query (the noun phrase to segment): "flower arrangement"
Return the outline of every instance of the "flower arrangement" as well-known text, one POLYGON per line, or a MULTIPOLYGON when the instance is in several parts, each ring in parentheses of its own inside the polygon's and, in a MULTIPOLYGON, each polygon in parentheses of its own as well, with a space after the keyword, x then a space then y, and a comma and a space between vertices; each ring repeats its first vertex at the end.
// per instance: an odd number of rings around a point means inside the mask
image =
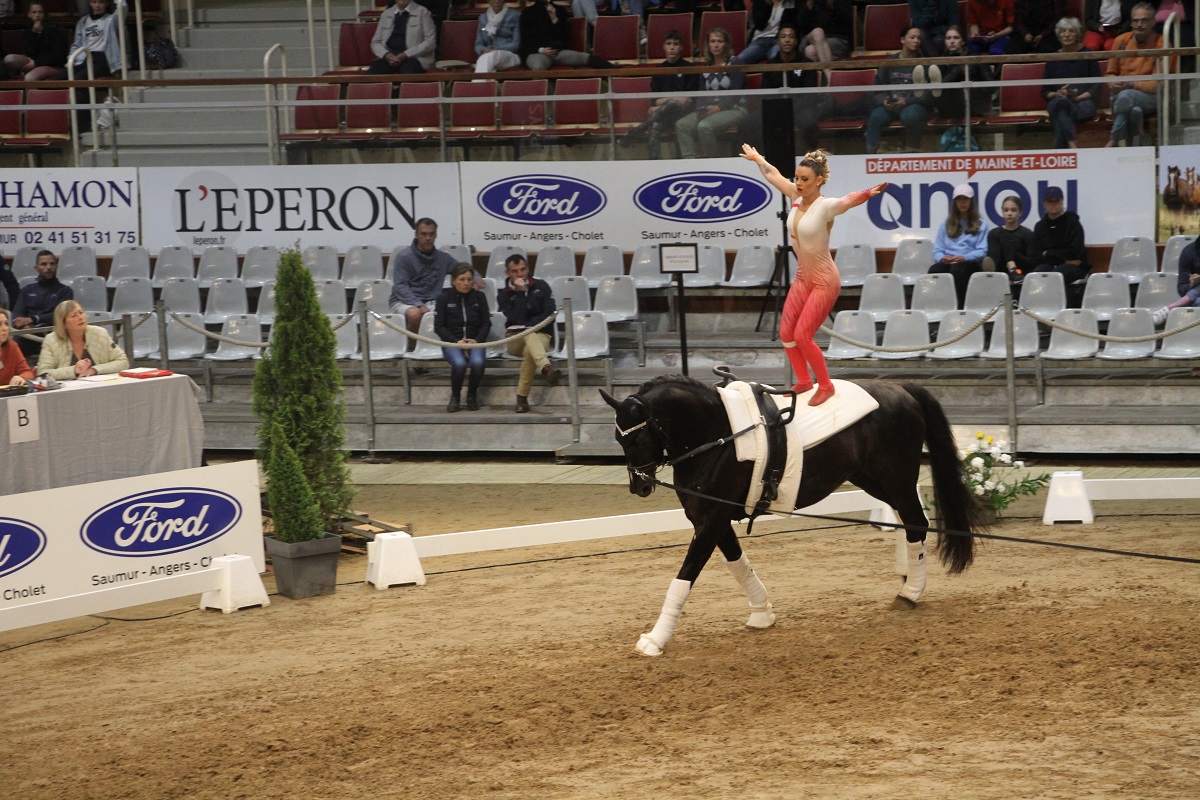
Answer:
POLYGON ((1034 495, 1042 488, 1048 485, 1051 477, 1049 473, 1033 476, 1022 476, 1017 471, 1025 469, 1024 461, 1015 461, 1005 449, 1008 443, 1000 441, 982 431, 975 433, 975 441, 969 449, 960 451, 959 455, 964 464, 969 489, 983 499, 988 508, 998 512, 1006 508, 1018 497, 1024 495, 1034 495))

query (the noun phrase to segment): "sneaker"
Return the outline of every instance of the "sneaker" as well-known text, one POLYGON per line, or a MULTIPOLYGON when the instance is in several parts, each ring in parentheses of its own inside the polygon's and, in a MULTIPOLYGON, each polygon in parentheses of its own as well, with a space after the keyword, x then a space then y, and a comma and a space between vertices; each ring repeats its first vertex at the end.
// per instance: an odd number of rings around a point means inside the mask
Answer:
POLYGON ((561 379, 561 370, 547 363, 541 370, 541 374, 550 386, 557 386, 561 379))
POLYGON ((1015 285, 1019 285, 1023 283, 1024 275, 1022 270, 1017 269, 1009 271, 1010 284, 1015 285))
POLYGON ((530 406, 527 397, 519 395, 517 396, 515 411, 517 414, 530 412, 530 406))
POLYGON ((114 120, 113 110, 106 108, 100 110, 97 116, 97 124, 99 129, 104 130, 110 129, 113 126, 114 120))
POLYGON ((1156 326, 1164 324, 1169 314, 1169 308, 1163 307, 1153 312, 1152 319, 1153 317, 1153 322, 1156 326))
MULTIPOLYGON (((916 65, 912 71, 912 80, 913 84, 923 84, 927 82, 925 67, 921 65, 916 65)), ((924 90, 917 90, 913 92, 915 97, 922 97, 926 94, 924 90)))
MULTIPOLYGON (((939 66, 935 64, 928 67, 928 78, 930 83, 940 83, 942 80, 942 75, 939 66)), ((934 98, 940 97, 942 93, 942 89, 934 89, 930 91, 934 98)))

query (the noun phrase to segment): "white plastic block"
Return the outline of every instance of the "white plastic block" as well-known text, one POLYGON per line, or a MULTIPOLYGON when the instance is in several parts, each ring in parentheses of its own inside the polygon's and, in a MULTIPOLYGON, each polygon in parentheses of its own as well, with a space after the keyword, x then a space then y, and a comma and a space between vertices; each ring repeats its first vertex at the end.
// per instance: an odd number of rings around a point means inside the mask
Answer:
POLYGON ((411 536, 405 532, 384 532, 376 535, 374 541, 368 542, 368 563, 366 581, 380 590, 399 585, 425 585, 426 577, 411 536))
POLYGON ((235 554, 213 558, 213 566, 220 569, 220 588, 202 593, 200 609, 218 609, 227 614, 237 610, 254 607, 265 607, 270 605, 269 596, 250 556, 235 554))
POLYGON ((1060 471, 1052 474, 1043 517, 1043 525, 1050 525, 1061 522, 1091 524, 1095 521, 1092 507, 1081 471, 1060 471))

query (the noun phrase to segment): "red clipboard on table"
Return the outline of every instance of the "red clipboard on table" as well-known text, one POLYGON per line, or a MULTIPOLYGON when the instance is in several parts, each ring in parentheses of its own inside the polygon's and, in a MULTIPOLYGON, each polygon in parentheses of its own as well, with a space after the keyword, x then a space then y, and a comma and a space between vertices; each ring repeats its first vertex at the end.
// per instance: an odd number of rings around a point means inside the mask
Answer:
POLYGON ((122 371, 118 374, 123 377, 136 378, 153 378, 169 376, 175 374, 171 370, 148 368, 136 368, 122 371))

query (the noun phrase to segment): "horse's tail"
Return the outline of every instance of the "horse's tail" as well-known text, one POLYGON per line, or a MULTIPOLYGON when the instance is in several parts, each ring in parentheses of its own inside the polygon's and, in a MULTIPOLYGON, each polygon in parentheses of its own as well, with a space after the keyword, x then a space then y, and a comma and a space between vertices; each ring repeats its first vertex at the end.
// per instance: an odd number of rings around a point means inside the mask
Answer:
POLYGON ((980 499, 969 490, 964 470, 949 422, 940 403, 923 387, 912 384, 903 384, 904 388, 920 405, 925 422, 925 440, 930 456, 934 495, 940 527, 953 531, 963 531, 963 534, 939 534, 939 558, 951 574, 960 573, 973 562, 975 538, 969 532, 987 530, 986 510, 980 499))

